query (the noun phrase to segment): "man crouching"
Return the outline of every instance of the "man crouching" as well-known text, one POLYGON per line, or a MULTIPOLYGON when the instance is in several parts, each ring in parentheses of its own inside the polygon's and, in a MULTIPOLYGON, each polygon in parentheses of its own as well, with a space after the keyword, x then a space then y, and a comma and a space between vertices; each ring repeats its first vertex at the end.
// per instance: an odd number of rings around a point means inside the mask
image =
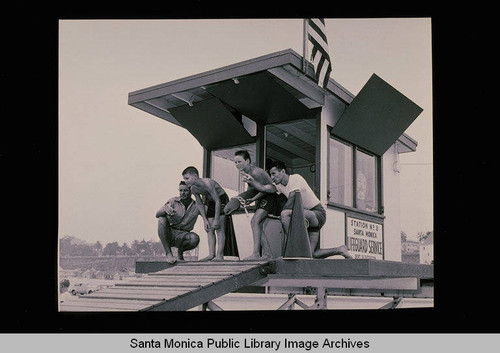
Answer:
POLYGON ((178 260, 184 260, 183 253, 198 246, 200 239, 198 235, 192 231, 196 222, 199 212, 195 202, 192 198, 190 189, 183 180, 179 185, 179 197, 174 197, 168 200, 163 207, 158 210, 155 217, 158 218, 158 234, 165 251, 168 264, 174 264, 177 260, 172 254, 171 247, 178 247, 178 260))

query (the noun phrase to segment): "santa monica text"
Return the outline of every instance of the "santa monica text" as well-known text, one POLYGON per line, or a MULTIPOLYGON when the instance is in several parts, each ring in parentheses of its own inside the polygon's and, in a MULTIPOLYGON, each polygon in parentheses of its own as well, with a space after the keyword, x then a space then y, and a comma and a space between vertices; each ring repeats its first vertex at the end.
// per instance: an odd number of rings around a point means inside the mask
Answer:
POLYGON ((204 343, 200 340, 193 340, 189 339, 181 340, 176 340, 172 338, 166 338, 162 340, 155 339, 145 340, 134 338, 130 339, 130 347, 133 348, 168 348, 166 349, 173 348, 204 348, 204 343))
POLYGON ((207 338, 206 340, 166 338, 162 340, 154 339, 147 340, 132 338, 130 341, 130 348, 188 349, 203 348, 228 349, 263 349, 265 350, 270 349, 278 352, 281 348, 288 349, 301 349, 308 351, 319 348, 336 348, 340 349, 351 348, 368 348, 371 344, 367 341, 352 341, 349 339, 331 340, 327 338, 321 341, 315 340, 298 340, 286 338, 283 340, 265 340, 253 338, 246 338, 241 341, 233 338, 207 338))

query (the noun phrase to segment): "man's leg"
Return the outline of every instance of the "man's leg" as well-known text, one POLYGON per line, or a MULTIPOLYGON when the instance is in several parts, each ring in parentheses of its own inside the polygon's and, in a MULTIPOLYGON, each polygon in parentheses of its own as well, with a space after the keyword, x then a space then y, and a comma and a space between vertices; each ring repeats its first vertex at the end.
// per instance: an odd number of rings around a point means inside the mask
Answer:
MULTIPOLYGON (((308 230, 311 249, 313 252, 313 258, 324 258, 335 255, 340 255, 346 257, 344 258, 352 259, 352 257, 348 251, 347 247, 344 245, 335 248, 319 249, 315 250, 319 240, 319 232, 308 230)), ((281 217, 282 223, 286 233, 284 234, 288 234, 288 232, 291 220, 292 210, 288 209, 282 210, 281 217)), ((309 223, 309 228, 314 228, 318 227, 319 223, 316 214, 312 211, 308 210, 304 210, 304 215, 306 219, 309 223)))
MULTIPOLYGON (((209 255, 206 257, 198 261, 209 261, 213 259, 216 255, 216 237, 213 228, 211 228, 207 230, 208 246, 209 255)), ((213 218, 208 218, 210 224, 212 224, 213 220, 213 218)))
POLYGON ((336 255, 340 255, 347 259, 351 259, 353 258, 348 251, 347 246, 343 245, 333 248, 327 248, 323 249, 319 248, 316 250, 314 250, 319 240, 319 232, 315 231, 309 231, 309 233, 311 248, 313 251, 313 258, 322 259, 332 256, 336 255))
POLYGON ((200 239, 198 235, 196 233, 192 232, 186 232, 182 237, 181 243, 179 244, 178 251, 178 256, 179 260, 184 260, 184 256, 183 255, 184 251, 188 251, 195 248, 199 243, 200 239))
POLYGON ((225 219, 226 219, 225 215, 221 214, 219 220, 219 227, 220 228, 215 231, 217 235, 217 250, 216 255, 213 261, 223 261, 224 259, 223 254, 224 256, 225 238, 225 219))
POLYGON ((158 235, 163 246, 166 254, 167 262, 171 264, 175 263, 176 260, 171 251, 171 247, 172 231, 169 223, 166 217, 158 217, 158 235))
MULTIPOLYGON (((335 255, 340 255, 346 258, 352 258, 348 251, 346 246, 342 245, 338 247, 332 248, 321 249, 321 248, 316 249, 319 239, 319 230, 320 222, 318 218, 322 215, 317 215, 315 211, 309 210, 305 210, 304 212, 307 220, 310 222, 310 226, 308 230, 311 248, 313 254, 313 258, 323 259, 335 255)), ((323 222, 324 225, 324 219, 323 222)))
POLYGON ((292 210, 290 209, 284 209, 281 213, 280 217, 286 235, 288 235, 290 225, 291 221, 292 210))
MULTIPOLYGON (((288 235, 289 231, 290 223, 291 225, 292 210, 290 209, 284 209, 281 213, 281 221, 286 234, 288 235)), ((309 210, 304 210, 304 216, 308 223, 310 227, 316 227, 320 224, 319 223, 314 212, 313 212, 309 210)))
POLYGON ((280 214, 281 220, 286 236, 288 236, 290 224, 291 224, 292 210, 295 200, 295 193, 291 192, 289 196, 283 207, 283 209, 280 214))
POLYGON ((257 259, 261 257, 260 253, 261 247, 262 221, 263 222, 267 216, 268 212, 261 208, 257 208, 250 222, 252 231, 253 239, 253 251, 251 255, 244 260, 250 260, 257 259))
POLYGON ((240 200, 240 199, 244 199, 245 200, 254 197, 259 192, 255 189, 249 189, 240 194, 235 197, 232 197, 226 205, 225 205, 222 213, 226 215, 228 215, 235 211, 239 209, 241 205, 240 200))

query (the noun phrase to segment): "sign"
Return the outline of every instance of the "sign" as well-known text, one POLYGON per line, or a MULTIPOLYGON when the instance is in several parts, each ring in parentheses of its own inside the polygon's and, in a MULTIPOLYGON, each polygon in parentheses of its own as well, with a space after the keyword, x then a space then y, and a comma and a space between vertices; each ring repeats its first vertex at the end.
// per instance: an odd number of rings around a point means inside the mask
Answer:
POLYGON ((363 220, 350 217, 347 217, 346 228, 347 246, 349 251, 355 259, 383 259, 383 225, 363 220))

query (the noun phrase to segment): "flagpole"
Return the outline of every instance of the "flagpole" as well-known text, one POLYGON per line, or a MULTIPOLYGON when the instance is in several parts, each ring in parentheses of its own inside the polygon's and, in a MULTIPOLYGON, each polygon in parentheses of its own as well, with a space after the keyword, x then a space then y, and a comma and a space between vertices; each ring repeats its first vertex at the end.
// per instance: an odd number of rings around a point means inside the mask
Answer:
POLYGON ((303 51, 302 68, 302 72, 303 70, 304 74, 307 74, 307 58, 306 60, 307 54, 307 44, 308 40, 307 35, 307 28, 308 24, 307 23, 307 19, 304 19, 303 22, 303 51))

